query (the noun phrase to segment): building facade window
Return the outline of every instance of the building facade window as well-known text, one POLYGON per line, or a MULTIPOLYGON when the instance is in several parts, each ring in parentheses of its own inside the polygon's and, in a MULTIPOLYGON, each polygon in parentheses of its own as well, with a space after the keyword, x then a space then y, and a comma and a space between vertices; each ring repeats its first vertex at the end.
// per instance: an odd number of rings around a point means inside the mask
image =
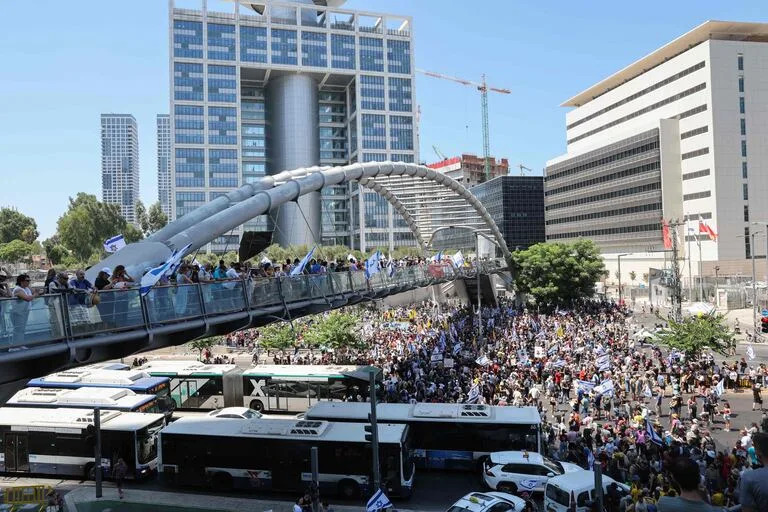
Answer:
POLYGON ((741 140, 741 156, 743 157, 747 157, 747 141, 745 140, 741 140))
MULTIPOLYGON (((205 179, 204 175, 205 169, 204 149, 176 148, 175 153, 175 182, 177 187, 205 187, 205 179)), ((177 218, 187 212, 185 212, 180 215, 177 209, 177 218)), ((178 206, 178 195, 177 197, 177 208, 178 206)), ((204 201, 204 195, 201 201, 204 201)))
POLYGON ((680 136, 681 140, 695 136, 700 134, 707 133, 708 131, 708 126, 704 126, 699 128, 698 128, 688 131, 681 133, 680 136))
POLYGON ((331 67, 338 69, 355 69, 356 65, 355 46, 355 37, 350 35, 335 34, 331 34, 331 67))
POLYGON ((389 110, 397 112, 412 112, 412 84, 410 79, 393 77, 388 78, 389 90, 389 110))
POLYGON ((362 160, 364 162, 383 162, 387 160, 387 155, 382 153, 364 153, 362 160))
POLYGON ((302 65, 316 67, 327 67, 327 37, 325 33, 311 32, 304 31, 302 34, 302 65))
POLYGON ((704 155, 709 153, 709 149, 707 146, 706 148, 702 148, 694 151, 688 152, 681 154, 681 160, 684 160, 704 155))
POLYGON ((202 106, 182 105, 174 105, 175 131, 175 142, 178 144, 204 144, 204 109, 202 106))
POLYGON ((704 169, 702 170, 693 172, 685 173, 682 176, 682 180, 684 181, 698 178, 711 175, 710 174, 710 169, 704 169))
POLYGON ((699 199, 706 198, 711 196, 711 191, 701 191, 703 192, 699 192, 687 194, 683 195, 683 200, 686 201, 699 199))
POLYGON ((173 25, 173 33, 174 57, 191 58, 203 58, 203 27, 201 22, 174 20, 173 25))
POLYGON ((410 42, 408 41, 390 39, 387 40, 388 62, 387 68, 390 73, 409 74, 411 73, 411 61, 410 42))
POLYGON ((624 226, 612 228, 605 228, 572 232, 553 234, 546 237, 549 239, 557 239, 601 236, 623 234, 628 233, 651 232, 655 232, 661 229, 661 224, 657 223, 652 224, 624 226))
POLYGON ((745 255, 746 259, 750 259, 751 257, 751 243, 750 236, 749 227, 745 227, 744 229, 745 251, 745 255))
POLYGON ((204 192, 176 192, 175 196, 176 202, 176 218, 179 218, 200 206, 204 205, 206 201, 204 192))
POLYGON ((272 28, 271 34, 272 63, 276 64, 297 65, 298 61, 297 52, 297 34, 295 30, 276 29, 272 28))
POLYGON ((747 201, 749 198, 748 185, 747 183, 743 183, 743 200, 747 201))
POLYGON ((627 188, 601 194, 594 195, 553 204, 547 205, 546 208, 547 211, 595 202, 607 199, 610 199, 662 189, 660 183, 650 183, 650 184, 627 188))
POLYGON ((391 155, 390 159, 393 163, 394 162, 414 163, 414 155, 412 154, 401 154, 395 153, 391 155))
POLYGON ((223 60, 232 61, 236 60, 236 51, 235 44, 236 40, 235 31, 235 25, 208 23, 207 25, 208 59, 215 60, 223 60))
POLYGON ((739 110, 741 114, 745 114, 745 99, 743 96, 739 98, 739 110))
POLYGON ((737 57, 737 68, 739 71, 743 71, 744 69, 744 61, 743 54, 738 54, 737 57))
POLYGON ((742 75, 738 77, 738 89, 740 93, 744 93, 744 76, 742 75))
POLYGON ((208 64, 208 101, 234 103, 237 101, 237 88, 236 69, 234 66, 212 65, 208 64))
POLYGON ((744 222, 749 222, 749 207, 748 205, 744 205, 743 207, 744 211, 744 222))
POLYGON ((742 175, 743 179, 748 179, 748 169, 747 162, 742 162, 742 175))
POLYGON ((233 149, 209 149, 209 161, 208 165, 209 173, 209 187, 218 187, 233 188, 238 186, 238 165, 237 150, 233 149))
POLYGON ((174 62, 174 100, 203 101, 204 90, 203 65, 198 63, 194 63, 174 62))
POLYGON ((208 107, 208 140, 209 144, 227 145, 237 145, 237 116, 235 107, 208 107))
POLYGON ((362 126, 362 145, 363 149, 386 149, 386 120, 384 115, 372 114, 362 114, 361 118, 362 126))
POLYGON ((361 108, 367 110, 385 110, 385 80, 383 76, 361 75, 360 81, 361 108))
POLYGON ((384 72, 384 62, 383 39, 367 37, 360 37, 359 40, 360 50, 360 69, 365 71, 384 72))
POLYGON ((390 142, 392 150, 413 150, 414 146, 413 137, 413 119, 409 116, 394 116, 390 116, 390 142))
POLYGON ((246 62, 252 62, 267 63, 267 29, 263 27, 251 27, 240 24, 240 60, 246 62))
POLYGON ((743 118, 741 118, 740 121, 740 132, 742 136, 745 136, 746 134, 746 120, 743 118))

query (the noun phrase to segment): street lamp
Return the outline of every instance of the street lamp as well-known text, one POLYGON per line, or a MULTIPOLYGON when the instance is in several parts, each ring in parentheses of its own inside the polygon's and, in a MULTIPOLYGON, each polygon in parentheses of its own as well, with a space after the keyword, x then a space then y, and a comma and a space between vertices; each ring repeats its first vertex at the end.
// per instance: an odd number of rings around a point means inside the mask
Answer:
POLYGON ((619 304, 623 303, 622 302, 622 285, 621 262, 621 258, 625 256, 631 255, 633 253, 623 253, 618 255, 617 260, 618 258, 618 286, 619 304))
MULTIPOLYGON (((757 309, 756 282, 755 259, 755 236, 762 233, 762 231, 755 231, 750 233, 751 240, 750 245, 750 253, 752 276, 753 305, 753 334, 757 334, 757 309)), ((737 238, 742 238, 748 235, 737 235, 737 238)))

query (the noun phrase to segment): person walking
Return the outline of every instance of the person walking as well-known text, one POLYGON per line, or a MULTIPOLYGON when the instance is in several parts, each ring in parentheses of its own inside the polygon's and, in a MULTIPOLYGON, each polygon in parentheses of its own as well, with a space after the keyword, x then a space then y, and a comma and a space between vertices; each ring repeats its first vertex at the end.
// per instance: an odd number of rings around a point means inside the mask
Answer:
POLYGON ((761 383, 755 380, 752 386, 753 397, 752 410, 754 411, 756 407, 759 407, 762 412, 763 408, 763 404, 761 394, 761 383))
POLYGON ((112 471, 112 475, 115 480, 118 491, 119 498, 124 499, 123 480, 125 479, 128 470, 127 465, 123 459, 124 458, 118 457, 118 459, 114 466, 112 471))

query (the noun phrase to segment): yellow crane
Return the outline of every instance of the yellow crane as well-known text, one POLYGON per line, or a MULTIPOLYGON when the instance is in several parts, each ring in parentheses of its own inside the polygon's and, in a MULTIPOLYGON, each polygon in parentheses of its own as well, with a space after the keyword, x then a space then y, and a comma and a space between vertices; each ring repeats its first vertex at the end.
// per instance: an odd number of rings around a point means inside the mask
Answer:
POLYGON ((481 104, 482 126, 484 160, 486 180, 490 180, 491 175, 490 164, 489 122, 488 119, 488 91, 504 94, 511 94, 511 90, 487 86, 485 73, 482 76, 482 83, 475 82, 421 69, 417 69, 416 71, 430 77, 456 82, 466 86, 475 87, 481 94, 481 104))

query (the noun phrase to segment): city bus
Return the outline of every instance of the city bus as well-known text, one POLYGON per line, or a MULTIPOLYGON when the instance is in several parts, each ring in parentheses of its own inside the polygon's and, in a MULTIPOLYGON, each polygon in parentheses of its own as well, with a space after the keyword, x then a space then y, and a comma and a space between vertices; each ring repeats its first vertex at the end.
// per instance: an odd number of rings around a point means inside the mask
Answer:
MULTIPOLYGON (((94 462, 93 410, 62 408, 57 409, 2 407, 0 414, 0 473, 55 475, 66 475, 88 479, 92 477, 94 462)), ((165 424, 164 415, 157 414, 109 411, 100 411, 102 454, 102 470, 108 475, 118 457, 123 458, 128 468, 128 476, 139 479, 150 475, 157 468, 157 434, 165 424)))
POLYGON ((243 371, 233 364, 207 364, 192 360, 152 360, 139 368, 150 375, 170 378, 170 393, 178 409, 214 409, 222 407, 243 406, 262 412, 303 412, 320 400, 343 400, 349 396, 362 399, 368 394, 368 378, 369 367, 334 365, 330 366, 308 365, 257 365, 243 371))
POLYGON ((106 410, 115 410, 129 412, 161 413, 156 395, 138 394, 128 389, 120 388, 107 388, 87 387, 75 389, 57 388, 42 388, 33 387, 20 390, 5 403, 5 407, 63 408, 92 409, 96 407, 106 410))
POLYGON ((320 401, 342 401, 349 397, 355 399, 363 400, 368 396, 369 366, 337 365, 324 366, 316 365, 257 365, 243 371, 243 385, 244 399, 242 405, 261 412, 303 412, 320 401))
MULTIPOLYGON (((493 406, 477 404, 427 403, 405 404, 383 404, 377 404, 377 420, 384 423, 407 424, 412 432, 413 458, 418 468, 476 470, 491 452, 512 450, 541 452, 541 420, 538 410, 534 407, 493 406)), ((370 411, 370 403, 338 402, 319 402, 309 409, 304 416, 305 420, 366 422, 370 411)))
POLYGON ((124 388, 140 394, 150 394, 156 396, 160 410, 163 414, 170 415, 174 408, 174 404, 169 395, 169 379, 165 377, 153 377, 144 372, 135 370, 118 370, 78 368, 51 374, 47 376, 33 379, 27 383, 27 387, 76 389, 86 387, 97 387, 124 388))
MULTIPOLYGON (((311 482, 311 447, 318 447, 320 493, 338 493, 344 497, 369 496, 373 493, 371 444, 365 439, 365 424, 285 419, 220 419, 204 417, 184 417, 167 426, 160 434, 160 477, 171 485, 210 486, 219 491, 235 488, 271 491, 305 492, 311 482)), ((378 424, 380 470, 387 495, 410 495, 414 479, 415 467, 409 456, 409 426, 400 424, 378 424)))

